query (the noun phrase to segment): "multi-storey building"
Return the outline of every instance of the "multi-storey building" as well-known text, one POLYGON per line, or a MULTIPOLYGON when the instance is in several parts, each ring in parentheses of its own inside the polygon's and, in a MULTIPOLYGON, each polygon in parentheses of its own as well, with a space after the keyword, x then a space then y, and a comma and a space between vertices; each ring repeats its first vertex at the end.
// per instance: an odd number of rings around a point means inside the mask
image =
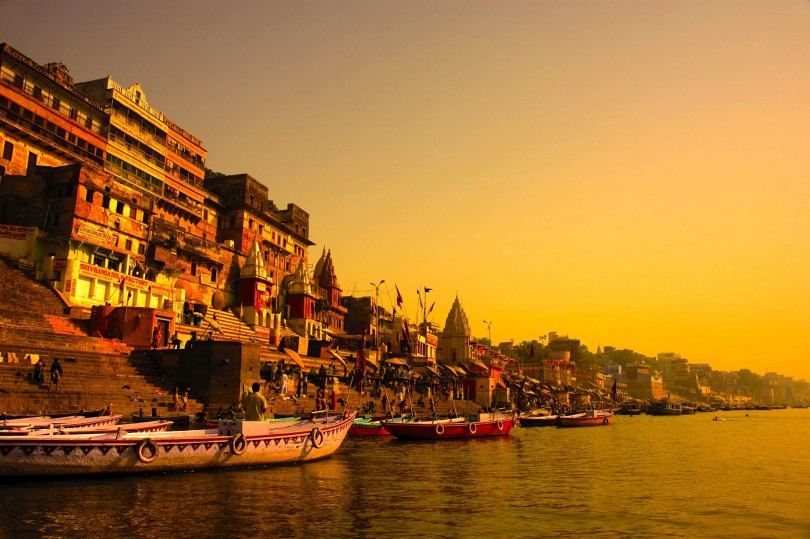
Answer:
POLYGON ((75 163, 86 163, 101 166, 104 162, 107 143, 107 116, 101 106, 86 96, 76 88, 67 68, 59 63, 50 63, 43 66, 39 65, 4 42, 0 47, 0 149, 0 179, 5 174, 24 175, 30 165, 58 166, 75 163))
MULTIPOLYGON (((279 326, 284 306, 278 300, 277 284, 306 258, 309 241, 309 214, 292 203, 280 212, 268 197, 268 189, 248 174, 205 178, 207 153, 200 140, 150 106, 139 84, 127 88, 108 77, 74 84, 65 66, 57 63, 40 66, 4 43, 0 48, 0 195, 0 222, 11 226, 0 229, 0 244, 26 244, 4 252, 19 252, 75 306, 87 308, 102 304, 161 309, 181 321, 183 313, 204 313, 206 306, 233 307, 245 302, 245 281, 252 285, 250 301, 261 309, 245 310, 247 322, 257 327, 279 326), (244 266, 259 266, 262 270, 245 278, 244 266)), ((323 282, 318 281, 316 296, 328 302, 324 327, 341 332, 345 310, 339 304, 339 289, 330 258, 323 282)))

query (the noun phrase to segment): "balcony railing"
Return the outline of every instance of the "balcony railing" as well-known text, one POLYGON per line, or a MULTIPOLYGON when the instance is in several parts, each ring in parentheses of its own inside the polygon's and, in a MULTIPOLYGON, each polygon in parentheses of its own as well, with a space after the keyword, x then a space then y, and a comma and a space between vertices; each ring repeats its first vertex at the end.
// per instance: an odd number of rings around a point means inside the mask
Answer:
POLYGON ((54 134, 13 112, 7 109, 0 108, 0 116, 7 118, 13 124, 23 133, 29 137, 40 142, 45 141, 48 146, 55 145, 64 149, 65 152, 74 156, 81 160, 91 161, 99 165, 103 164, 103 157, 79 147, 75 144, 54 134))
MULTIPOLYGON (((36 92, 34 85, 22 80, 17 83, 12 75, 8 73, 0 73, 0 81, 25 93, 67 118, 73 123, 81 125, 101 135, 106 137, 107 131, 105 127, 88 117, 84 116, 80 119, 78 115, 74 118, 72 115, 72 109, 60 100, 58 106, 54 107, 54 98, 41 92, 36 92)), ((87 102, 95 108, 100 106, 92 101, 80 94, 74 94, 77 98, 87 102)))

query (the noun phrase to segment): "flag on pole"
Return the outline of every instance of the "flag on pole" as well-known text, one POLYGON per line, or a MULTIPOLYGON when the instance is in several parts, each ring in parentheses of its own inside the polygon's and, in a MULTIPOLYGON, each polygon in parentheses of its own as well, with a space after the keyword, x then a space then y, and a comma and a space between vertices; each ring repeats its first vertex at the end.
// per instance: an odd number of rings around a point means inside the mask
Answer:
POLYGON ((397 296, 396 303, 397 301, 397 306, 400 307, 402 306, 404 300, 397 286, 395 285, 397 296))
POLYGON ((419 290, 417 290, 418 300, 419 298, 419 305, 421 309, 423 306, 421 295, 419 290))
POLYGON ((427 314, 430 314, 432 311, 435 305, 435 301, 434 301, 430 308, 428 310, 427 314))

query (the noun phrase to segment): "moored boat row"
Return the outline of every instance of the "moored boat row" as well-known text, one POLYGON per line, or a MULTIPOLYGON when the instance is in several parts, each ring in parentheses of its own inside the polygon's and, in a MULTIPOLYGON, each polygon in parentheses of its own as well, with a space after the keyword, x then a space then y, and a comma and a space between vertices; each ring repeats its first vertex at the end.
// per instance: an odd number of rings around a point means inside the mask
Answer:
POLYGON ((324 458, 334 453, 343 442, 354 419, 354 413, 331 416, 325 415, 306 420, 274 423, 262 421, 220 421, 216 428, 185 431, 151 432, 135 432, 120 428, 113 432, 90 432, 58 435, 46 434, 23 436, 0 436, 0 477, 146 472, 151 471, 172 471, 259 466, 301 462, 324 458))

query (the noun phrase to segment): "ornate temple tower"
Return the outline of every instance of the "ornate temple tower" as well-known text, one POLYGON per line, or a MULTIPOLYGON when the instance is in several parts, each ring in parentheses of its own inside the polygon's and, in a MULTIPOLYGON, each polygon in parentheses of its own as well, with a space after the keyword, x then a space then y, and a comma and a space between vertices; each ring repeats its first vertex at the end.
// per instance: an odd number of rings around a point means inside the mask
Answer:
POLYGON ((467 363, 470 359, 470 354, 469 345, 471 332, 468 320, 457 296, 448 314, 443 331, 439 338, 439 352, 438 363, 451 364, 467 363))
POLYGON ((256 330, 263 327, 267 328, 271 327, 272 313, 272 279, 268 278, 258 242, 254 242, 240 272, 239 285, 239 301, 241 306, 242 320, 256 330))
POLYGON ((339 285, 331 255, 331 250, 324 252, 316 265, 313 274, 313 280, 321 290, 318 295, 322 301, 320 307, 316 306, 316 311, 320 309, 323 313, 319 313, 322 318, 326 318, 327 326, 331 331, 340 333, 344 332, 344 327, 347 309, 340 304, 341 290, 339 285))
POLYGON ((286 304, 287 308, 286 319, 287 326, 300 336, 315 340, 326 340, 322 324, 317 318, 316 306, 317 300, 307 270, 307 259, 302 259, 293 274, 286 276, 283 281, 282 286, 286 291, 286 304))

